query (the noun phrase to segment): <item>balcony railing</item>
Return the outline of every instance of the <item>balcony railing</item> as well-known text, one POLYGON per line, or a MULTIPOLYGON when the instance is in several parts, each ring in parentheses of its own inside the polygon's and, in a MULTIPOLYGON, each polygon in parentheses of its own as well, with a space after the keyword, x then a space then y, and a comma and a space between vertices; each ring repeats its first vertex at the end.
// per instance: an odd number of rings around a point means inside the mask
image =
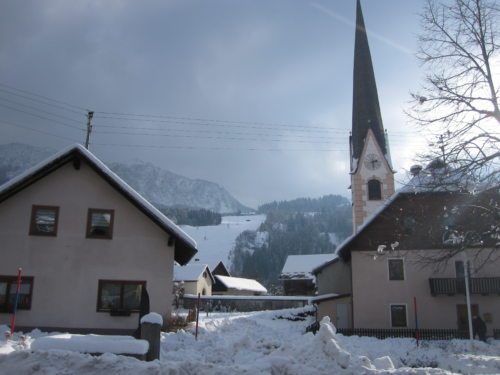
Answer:
MULTIPOLYGON (((430 286, 430 291, 433 296, 440 295, 446 295, 465 294, 465 278, 429 278, 430 286)), ((470 278, 469 283, 470 288, 469 289, 471 294, 478 294, 482 295, 495 294, 500 294, 500 277, 489 277, 487 278, 470 278)))

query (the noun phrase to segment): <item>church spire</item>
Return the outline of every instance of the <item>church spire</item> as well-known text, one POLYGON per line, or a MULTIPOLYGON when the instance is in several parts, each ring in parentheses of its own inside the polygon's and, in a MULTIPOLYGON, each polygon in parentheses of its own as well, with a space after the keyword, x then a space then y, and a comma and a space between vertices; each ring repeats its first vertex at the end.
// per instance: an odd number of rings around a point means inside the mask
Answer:
POLYGON ((376 83, 366 31, 360 0, 357 0, 355 43, 353 85, 353 107, 352 124, 351 147, 351 160, 360 158, 368 129, 371 129, 384 155, 388 153, 379 104, 376 83))

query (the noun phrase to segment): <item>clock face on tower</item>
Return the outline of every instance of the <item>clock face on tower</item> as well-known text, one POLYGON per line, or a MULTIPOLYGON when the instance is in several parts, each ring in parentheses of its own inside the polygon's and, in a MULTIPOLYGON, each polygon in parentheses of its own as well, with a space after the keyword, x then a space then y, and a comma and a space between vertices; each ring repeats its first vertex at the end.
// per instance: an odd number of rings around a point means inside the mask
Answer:
POLYGON ((381 161, 380 161, 378 156, 374 154, 367 154, 365 158, 364 164, 366 168, 370 170, 374 170, 378 169, 381 165, 381 161))

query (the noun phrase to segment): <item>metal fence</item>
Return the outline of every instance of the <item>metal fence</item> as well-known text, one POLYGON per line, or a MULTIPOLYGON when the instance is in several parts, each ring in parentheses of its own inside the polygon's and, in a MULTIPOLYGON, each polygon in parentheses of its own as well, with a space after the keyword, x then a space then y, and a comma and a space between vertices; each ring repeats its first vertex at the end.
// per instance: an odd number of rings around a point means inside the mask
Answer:
MULTIPOLYGON (((453 329, 419 329, 419 330, 408 328, 379 329, 347 328, 339 328, 336 332, 348 336, 362 336, 375 337, 380 339, 391 338, 417 338, 417 333, 420 340, 439 340, 462 339, 468 339, 469 335, 468 331, 464 331, 453 329)), ((496 331, 500 331, 500 330, 493 330, 496 331)))

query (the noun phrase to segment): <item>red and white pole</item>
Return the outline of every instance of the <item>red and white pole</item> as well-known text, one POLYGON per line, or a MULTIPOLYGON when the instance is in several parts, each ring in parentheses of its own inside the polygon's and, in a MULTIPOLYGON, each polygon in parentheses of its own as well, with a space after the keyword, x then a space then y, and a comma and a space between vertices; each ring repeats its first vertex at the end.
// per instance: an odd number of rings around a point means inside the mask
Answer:
POLYGON ((15 330, 16 312, 19 298, 21 282, 21 276, 22 268, 18 268, 17 283, 15 300, 14 302, 13 311, 11 317, 10 330, 10 334, 13 335, 15 330))

